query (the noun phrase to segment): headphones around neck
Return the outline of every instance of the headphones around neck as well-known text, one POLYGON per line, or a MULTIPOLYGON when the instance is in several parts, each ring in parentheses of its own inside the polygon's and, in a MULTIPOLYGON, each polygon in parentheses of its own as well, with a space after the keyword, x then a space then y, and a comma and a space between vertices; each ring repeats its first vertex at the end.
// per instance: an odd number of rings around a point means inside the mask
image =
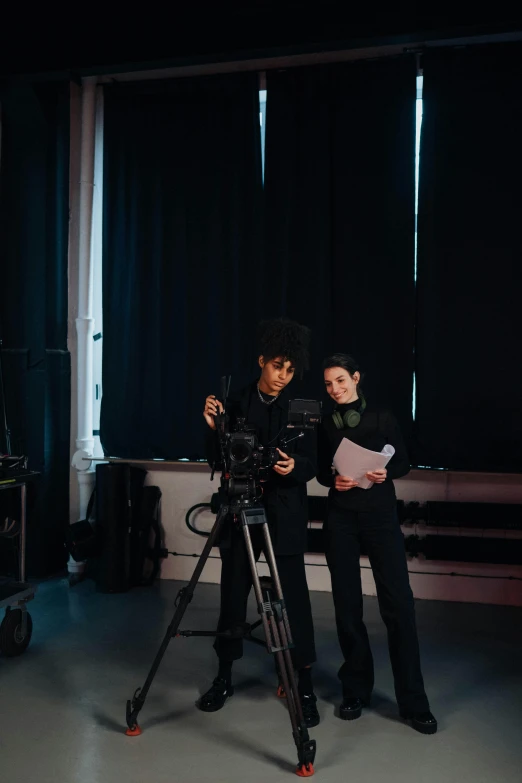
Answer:
POLYGON ((359 392, 359 396, 360 404, 358 409, 349 409, 343 415, 337 410, 333 412, 332 417, 334 423, 337 429, 354 428, 358 426, 362 416, 367 406, 366 401, 362 392, 359 392))

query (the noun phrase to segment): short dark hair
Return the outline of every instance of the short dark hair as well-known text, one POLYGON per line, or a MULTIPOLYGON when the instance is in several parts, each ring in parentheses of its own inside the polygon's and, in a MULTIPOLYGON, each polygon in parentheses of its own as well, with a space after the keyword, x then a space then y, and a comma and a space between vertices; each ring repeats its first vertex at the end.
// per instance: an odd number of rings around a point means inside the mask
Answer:
POLYGON ((309 349, 311 332, 309 328, 294 321, 286 318, 278 318, 260 322, 258 329, 258 336, 259 352, 267 362, 279 357, 291 362, 298 374, 302 375, 304 371, 309 369, 309 349))
POLYGON ((336 353, 326 358, 323 362, 323 369, 327 369, 335 367, 340 367, 349 372, 351 376, 358 371, 360 372, 360 368, 358 362, 350 355, 343 353, 336 353))

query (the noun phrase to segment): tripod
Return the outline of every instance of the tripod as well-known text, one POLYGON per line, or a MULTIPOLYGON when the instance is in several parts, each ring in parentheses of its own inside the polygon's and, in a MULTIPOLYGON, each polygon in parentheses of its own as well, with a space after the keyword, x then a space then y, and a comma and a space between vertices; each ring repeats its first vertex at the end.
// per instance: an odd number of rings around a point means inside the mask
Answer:
POLYGON ((137 689, 132 699, 127 702, 126 719, 128 736, 136 736, 142 733, 137 720, 171 638, 181 636, 211 636, 244 637, 257 643, 265 644, 251 635, 251 631, 262 624, 268 652, 274 655, 287 700, 292 732, 298 755, 297 775, 305 778, 314 774, 313 763, 316 751, 316 742, 310 738, 304 720, 290 653, 293 643, 278 572, 264 508, 258 504, 253 506, 249 500, 235 498, 229 503, 222 506, 188 585, 180 590, 176 600, 176 610, 142 688, 137 689), (196 586, 212 548, 218 540, 223 524, 229 513, 234 514, 242 529, 253 579, 253 583, 260 619, 254 624, 224 632, 179 630, 179 625, 192 598, 196 586), (260 525, 263 533, 264 551, 270 574, 270 583, 259 577, 250 534, 250 526, 260 525))

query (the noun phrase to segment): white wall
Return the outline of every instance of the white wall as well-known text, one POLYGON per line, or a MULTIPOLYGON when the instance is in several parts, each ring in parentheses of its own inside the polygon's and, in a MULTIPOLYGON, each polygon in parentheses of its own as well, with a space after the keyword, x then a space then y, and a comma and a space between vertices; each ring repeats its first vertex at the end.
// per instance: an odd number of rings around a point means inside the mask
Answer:
MULTIPOLYGON (((522 582, 490 577, 522 576, 522 566, 513 566, 425 561, 409 559, 410 580, 416 598, 516 605, 522 606, 522 582), (450 576, 451 572, 457 572, 464 576, 450 576), (471 578, 465 575, 481 575, 481 578, 471 578)), ((206 539, 190 532, 185 523, 185 514, 190 507, 200 502, 210 502, 211 495, 218 488, 218 476, 211 484, 209 468, 205 465, 191 464, 167 465, 153 465, 149 463, 142 466, 149 470, 146 483, 160 486, 162 493, 161 515, 167 549, 186 555, 200 554, 206 539)), ((522 477, 517 475, 454 473, 415 470, 407 477, 396 482, 397 496, 406 501, 420 501, 432 500, 507 503, 522 503, 522 477)), ((329 575, 322 555, 306 554, 307 576, 310 590, 331 591, 329 575)), ((188 580, 197 562, 194 557, 169 556, 162 566, 161 578, 188 580)), ((213 550, 214 559, 209 560, 202 574, 202 582, 219 582, 220 564, 218 552, 213 550)), ((361 558, 363 590, 366 595, 375 595, 375 585, 366 558, 361 558)), ((215 517, 205 510, 197 514, 195 520, 196 526, 202 529, 210 529, 215 517)), ((308 484, 309 495, 325 495, 328 491, 314 480, 308 484)), ((266 566, 261 566, 261 573, 265 573, 266 566)))

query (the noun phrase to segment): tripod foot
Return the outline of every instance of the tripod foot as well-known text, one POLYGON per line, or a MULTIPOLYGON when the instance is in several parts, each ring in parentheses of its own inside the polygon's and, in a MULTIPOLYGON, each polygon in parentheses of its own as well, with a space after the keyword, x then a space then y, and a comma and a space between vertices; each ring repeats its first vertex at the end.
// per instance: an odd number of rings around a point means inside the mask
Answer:
POLYGON ((126 735, 131 737, 138 736, 142 734, 142 730, 137 724, 132 728, 127 728, 125 732, 126 735))
POLYGON ((309 777, 313 775, 315 771, 313 765, 309 764, 310 765, 301 765, 296 768, 296 774, 300 777, 309 777))

